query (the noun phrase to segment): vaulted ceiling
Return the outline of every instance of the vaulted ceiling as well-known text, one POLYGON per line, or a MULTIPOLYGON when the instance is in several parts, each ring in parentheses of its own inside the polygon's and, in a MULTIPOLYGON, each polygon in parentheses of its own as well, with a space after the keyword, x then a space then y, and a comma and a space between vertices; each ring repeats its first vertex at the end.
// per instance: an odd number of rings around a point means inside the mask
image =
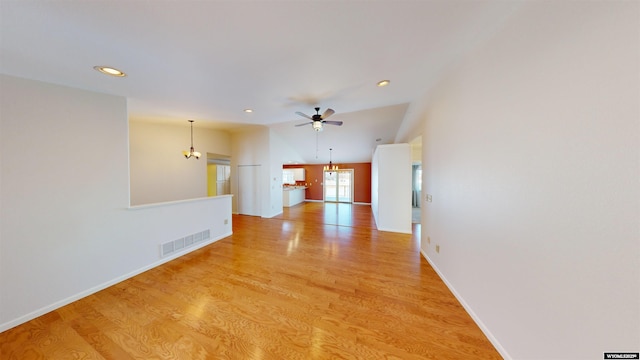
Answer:
POLYGON ((520 2, 489 1, 99 1, 0 0, 0 73, 127 97, 130 118, 179 123, 194 118, 198 125, 232 130, 248 126, 269 126, 307 163, 326 161, 329 146, 334 148, 334 162, 370 161, 372 148, 377 144, 395 142, 402 124, 416 117, 420 103, 448 68, 497 30, 506 17, 518 9, 520 2), (319 134, 309 126, 293 127, 308 120, 294 114, 299 111, 312 116, 314 106, 336 110, 331 119, 344 121, 343 127, 328 126, 319 134), (95 65, 108 65, 124 71, 127 77, 110 77, 93 70, 95 65), (392 81, 387 87, 377 87, 375 83, 385 79, 392 81))

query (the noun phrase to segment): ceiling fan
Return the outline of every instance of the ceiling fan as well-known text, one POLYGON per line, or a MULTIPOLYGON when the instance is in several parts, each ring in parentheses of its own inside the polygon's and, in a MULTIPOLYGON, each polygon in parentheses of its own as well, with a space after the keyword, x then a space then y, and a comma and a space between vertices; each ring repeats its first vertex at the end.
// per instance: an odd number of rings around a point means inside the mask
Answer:
POLYGON ((329 121, 325 119, 332 115, 335 111, 329 108, 321 115, 319 113, 320 107, 315 107, 316 114, 309 116, 301 112, 296 112, 297 116, 298 115, 309 119, 313 121, 305 123, 296 125, 296 127, 311 124, 315 131, 322 131, 323 124, 327 124, 341 126, 343 123, 343 121, 329 121))

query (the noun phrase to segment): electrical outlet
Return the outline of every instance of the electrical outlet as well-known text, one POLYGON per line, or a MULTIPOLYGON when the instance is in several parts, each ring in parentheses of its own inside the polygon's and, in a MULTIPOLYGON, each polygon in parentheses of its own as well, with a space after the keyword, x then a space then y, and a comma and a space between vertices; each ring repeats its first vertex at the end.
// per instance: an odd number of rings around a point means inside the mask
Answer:
POLYGON ((438 245, 436 245, 436 253, 439 253, 440 249, 440 246, 438 245))
POLYGON ((427 244, 430 244, 430 237, 427 237, 427 244))
POLYGON ((228 223, 228 219, 225 219, 224 222, 225 225, 229 224, 228 223))
POLYGON ((432 195, 430 194, 426 194, 426 201, 428 202, 432 202, 432 195))

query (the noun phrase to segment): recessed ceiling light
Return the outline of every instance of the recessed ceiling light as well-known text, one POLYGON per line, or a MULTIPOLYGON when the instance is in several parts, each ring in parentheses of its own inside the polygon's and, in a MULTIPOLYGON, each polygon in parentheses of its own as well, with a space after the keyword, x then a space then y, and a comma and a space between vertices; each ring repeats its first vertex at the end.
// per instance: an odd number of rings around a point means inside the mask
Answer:
POLYGON ((253 110, 248 108, 243 110, 245 111, 243 112, 248 113, 252 113, 253 111, 253 110))
POLYGON ((390 84, 390 80, 381 80, 383 81, 379 81, 377 84, 378 87, 382 87, 386 86, 390 84))
POLYGON ((94 66, 94 69, 108 75, 119 77, 125 77, 126 75, 125 73, 117 69, 111 67, 105 66, 94 66))

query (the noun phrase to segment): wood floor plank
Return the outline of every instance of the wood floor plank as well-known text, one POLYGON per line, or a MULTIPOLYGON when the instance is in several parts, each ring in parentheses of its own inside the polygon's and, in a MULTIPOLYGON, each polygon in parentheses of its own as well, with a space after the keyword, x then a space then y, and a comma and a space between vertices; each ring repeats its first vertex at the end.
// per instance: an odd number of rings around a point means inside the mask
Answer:
POLYGON ((500 359, 499 355, 435 272, 419 253, 419 231, 414 235, 376 231, 369 206, 323 203, 302 203, 271 219, 233 215, 233 235, 0 334, 0 359, 221 359, 500 359))

